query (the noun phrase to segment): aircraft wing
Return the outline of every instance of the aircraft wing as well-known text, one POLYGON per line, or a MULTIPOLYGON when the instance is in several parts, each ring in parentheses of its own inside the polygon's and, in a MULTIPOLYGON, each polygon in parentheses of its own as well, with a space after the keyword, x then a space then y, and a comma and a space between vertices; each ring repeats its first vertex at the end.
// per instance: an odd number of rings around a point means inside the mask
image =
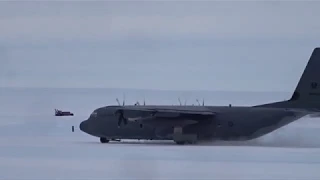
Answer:
POLYGON ((153 126, 183 126, 191 124, 197 124, 200 120, 204 120, 209 119, 215 115, 215 113, 204 108, 192 108, 184 107, 186 108, 167 107, 163 108, 159 107, 131 106, 127 107, 123 106, 118 108, 117 107, 117 112, 121 112, 121 115, 119 117, 119 123, 120 125, 123 119, 130 121, 140 122, 142 124, 147 124, 153 126))
POLYGON ((217 113, 211 111, 204 108, 200 109, 186 108, 165 107, 167 108, 155 107, 136 106, 128 107, 125 106, 117 108, 117 110, 121 110, 126 113, 126 112, 130 113, 131 112, 152 113, 157 114, 157 116, 161 116, 167 117, 165 116, 171 117, 185 115, 198 115, 209 116, 213 116, 217 113))

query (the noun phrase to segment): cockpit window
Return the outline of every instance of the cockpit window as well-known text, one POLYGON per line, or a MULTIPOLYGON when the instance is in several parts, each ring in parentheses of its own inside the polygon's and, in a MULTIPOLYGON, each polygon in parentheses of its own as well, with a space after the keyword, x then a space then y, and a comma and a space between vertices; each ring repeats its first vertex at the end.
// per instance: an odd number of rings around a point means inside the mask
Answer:
POLYGON ((92 117, 97 117, 97 112, 95 111, 89 116, 92 117))
POLYGON ((101 117, 109 115, 108 114, 107 108, 105 107, 101 107, 103 108, 99 108, 93 111, 90 115, 90 117, 93 117, 94 118, 98 116, 101 117))

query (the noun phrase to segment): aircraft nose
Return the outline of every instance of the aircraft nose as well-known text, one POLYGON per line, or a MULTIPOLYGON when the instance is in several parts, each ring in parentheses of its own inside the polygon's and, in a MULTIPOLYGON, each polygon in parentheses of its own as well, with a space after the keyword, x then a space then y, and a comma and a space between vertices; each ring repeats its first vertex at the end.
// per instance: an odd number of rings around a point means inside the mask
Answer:
POLYGON ((89 122, 88 124, 88 120, 84 120, 86 121, 82 121, 79 126, 80 130, 84 132, 88 133, 88 128, 89 130, 88 126, 89 122))

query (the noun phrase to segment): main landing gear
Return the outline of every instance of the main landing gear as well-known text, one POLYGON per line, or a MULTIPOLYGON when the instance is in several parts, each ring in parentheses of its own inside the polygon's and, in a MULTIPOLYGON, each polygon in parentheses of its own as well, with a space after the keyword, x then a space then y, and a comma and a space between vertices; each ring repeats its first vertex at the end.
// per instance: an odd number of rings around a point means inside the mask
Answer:
POLYGON ((198 139, 196 134, 183 134, 183 132, 182 127, 174 127, 173 139, 175 143, 179 145, 190 144, 196 144, 197 140, 198 139))
MULTIPOLYGON (((190 144, 196 144, 198 139, 198 135, 196 134, 184 134, 183 131, 182 127, 174 127, 173 138, 174 142, 179 145, 190 144)), ((100 137, 100 142, 103 143, 109 143, 111 139, 108 139, 104 137, 100 137)), ((119 141, 121 140, 112 139, 111 140, 112 141, 119 141)))

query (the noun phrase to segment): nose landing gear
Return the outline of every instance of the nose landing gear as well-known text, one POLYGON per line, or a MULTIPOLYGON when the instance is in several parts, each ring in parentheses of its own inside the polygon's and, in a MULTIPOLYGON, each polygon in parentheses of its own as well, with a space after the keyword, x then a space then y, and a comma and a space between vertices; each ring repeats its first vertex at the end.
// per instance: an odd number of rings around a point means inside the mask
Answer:
POLYGON ((100 137, 100 142, 103 143, 109 143, 109 139, 108 139, 104 137, 100 137))
POLYGON ((121 140, 120 139, 116 139, 112 138, 113 139, 108 139, 104 137, 100 137, 100 142, 103 143, 109 143, 111 141, 115 141, 120 142, 121 140))

